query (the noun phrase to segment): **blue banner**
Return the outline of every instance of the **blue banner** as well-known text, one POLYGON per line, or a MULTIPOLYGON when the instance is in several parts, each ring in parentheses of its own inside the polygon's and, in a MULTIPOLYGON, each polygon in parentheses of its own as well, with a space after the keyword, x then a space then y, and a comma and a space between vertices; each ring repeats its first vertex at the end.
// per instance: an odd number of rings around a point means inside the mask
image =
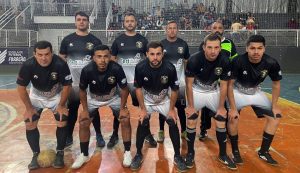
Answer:
POLYGON ((28 56, 28 48, 0 48, 0 65, 20 65, 24 63, 29 57, 28 56))

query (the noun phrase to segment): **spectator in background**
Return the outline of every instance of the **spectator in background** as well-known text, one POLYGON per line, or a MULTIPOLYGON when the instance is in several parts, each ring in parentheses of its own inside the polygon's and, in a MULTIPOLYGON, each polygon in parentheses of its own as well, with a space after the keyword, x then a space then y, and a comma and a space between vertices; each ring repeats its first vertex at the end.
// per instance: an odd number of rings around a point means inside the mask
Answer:
POLYGON ((224 27, 224 29, 230 29, 232 22, 226 17, 228 16, 224 16, 222 19, 222 23, 224 27))
POLYGON ((299 28, 299 24, 295 19, 293 16, 288 22, 288 25, 287 25, 289 29, 298 29, 299 28))
POLYGON ((214 4, 215 3, 211 3, 211 4, 208 8, 208 9, 211 14, 215 14, 216 12, 216 8, 214 4))
POLYGON ((206 8, 203 3, 200 3, 197 8, 197 12, 198 14, 202 14, 202 15, 206 12, 206 8))
POLYGON ((243 28, 243 26, 240 21, 236 20, 231 26, 232 34, 231 33, 233 41, 236 42, 240 42, 240 35, 239 31, 243 28))

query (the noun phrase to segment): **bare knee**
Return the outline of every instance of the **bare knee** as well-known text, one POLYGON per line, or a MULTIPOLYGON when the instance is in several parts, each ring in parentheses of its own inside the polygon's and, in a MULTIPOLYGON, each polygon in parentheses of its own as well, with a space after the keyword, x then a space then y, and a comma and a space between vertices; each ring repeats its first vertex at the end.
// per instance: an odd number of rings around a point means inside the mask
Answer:
POLYGON ((88 118, 82 118, 81 120, 80 118, 79 125, 80 129, 89 129, 90 123, 91 125, 91 120, 88 118))

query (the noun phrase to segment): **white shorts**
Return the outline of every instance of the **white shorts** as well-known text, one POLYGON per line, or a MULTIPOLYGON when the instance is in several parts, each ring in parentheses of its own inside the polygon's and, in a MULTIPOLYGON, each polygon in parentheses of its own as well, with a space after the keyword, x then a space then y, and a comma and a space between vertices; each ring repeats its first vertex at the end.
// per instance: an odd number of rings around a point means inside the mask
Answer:
POLYGON ((203 107, 207 107, 209 109, 214 112, 216 112, 219 105, 220 93, 218 88, 215 90, 208 91, 206 90, 202 90, 198 88, 196 89, 193 88, 193 95, 194 107, 196 111, 198 111, 202 109, 203 107))
POLYGON ((148 102, 145 101, 145 104, 148 115, 150 115, 154 112, 157 112, 163 115, 167 118, 168 118, 169 114, 168 116, 170 105, 170 99, 166 98, 168 99, 166 99, 162 102, 158 104, 155 104, 148 102))
POLYGON ((92 99, 88 93, 87 97, 87 101, 88 107, 89 112, 90 112, 103 106, 108 106, 114 111, 112 112, 117 111, 121 110, 120 109, 121 103, 121 98, 118 96, 116 96, 109 100, 105 101, 99 101, 95 99, 92 99))
POLYGON ((34 108, 38 111, 45 108, 51 109, 51 110, 53 113, 56 109, 60 101, 61 96, 59 95, 61 94, 59 94, 55 96, 50 98, 44 98, 34 97, 30 96, 30 100, 34 108))

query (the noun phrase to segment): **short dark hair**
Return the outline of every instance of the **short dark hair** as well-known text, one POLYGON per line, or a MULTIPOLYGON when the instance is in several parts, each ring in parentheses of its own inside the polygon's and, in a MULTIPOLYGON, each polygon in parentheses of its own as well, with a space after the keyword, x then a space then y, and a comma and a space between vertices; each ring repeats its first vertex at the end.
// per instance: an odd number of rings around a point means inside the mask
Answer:
POLYGON ((75 21, 76 19, 76 18, 78 15, 86 17, 89 22, 89 17, 86 13, 82 11, 79 11, 75 13, 75 21))
POLYGON ((204 38, 204 45, 206 45, 207 41, 212 41, 219 40, 221 45, 221 38, 219 34, 215 33, 212 33, 208 35, 204 38))
POLYGON ((98 45, 94 47, 93 51, 93 55, 94 55, 96 51, 101 51, 108 50, 110 53, 110 48, 106 45, 98 45))
POLYGON ((36 52, 36 49, 47 49, 49 46, 51 53, 53 51, 52 46, 53 45, 49 42, 44 40, 40 41, 39 40, 36 44, 35 42, 34 48, 34 52, 36 52))
MULTIPOLYGON (((126 16, 133 16, 136 21, 137 21, 136 15, 135 14, 131 12, 127 12, 126 14, 125 12, 124 19, 125 19, 126 16)), ((125 21, 126 20, 124 20, 124 21, 125 21)))
POLYGON ((176 21, 175 20, 171 20, 167 22, 167 26, 168 25, 172 23, 176 23, 174 24, 178 25, 176 21))
POLYGON ((163 44, 162 46, 161 42, 157 41, 154 41, 150 42, 147 46, 147 52, 148 52, 150 48, 156 48, 161 47, 162 51, 163 49, 163 44))
POLYGON ((246 45, 249 46, 251 42, 262 43, 265 47, 265 38, 261 35, 253 35, 249 37, 247 41, 246 45))

